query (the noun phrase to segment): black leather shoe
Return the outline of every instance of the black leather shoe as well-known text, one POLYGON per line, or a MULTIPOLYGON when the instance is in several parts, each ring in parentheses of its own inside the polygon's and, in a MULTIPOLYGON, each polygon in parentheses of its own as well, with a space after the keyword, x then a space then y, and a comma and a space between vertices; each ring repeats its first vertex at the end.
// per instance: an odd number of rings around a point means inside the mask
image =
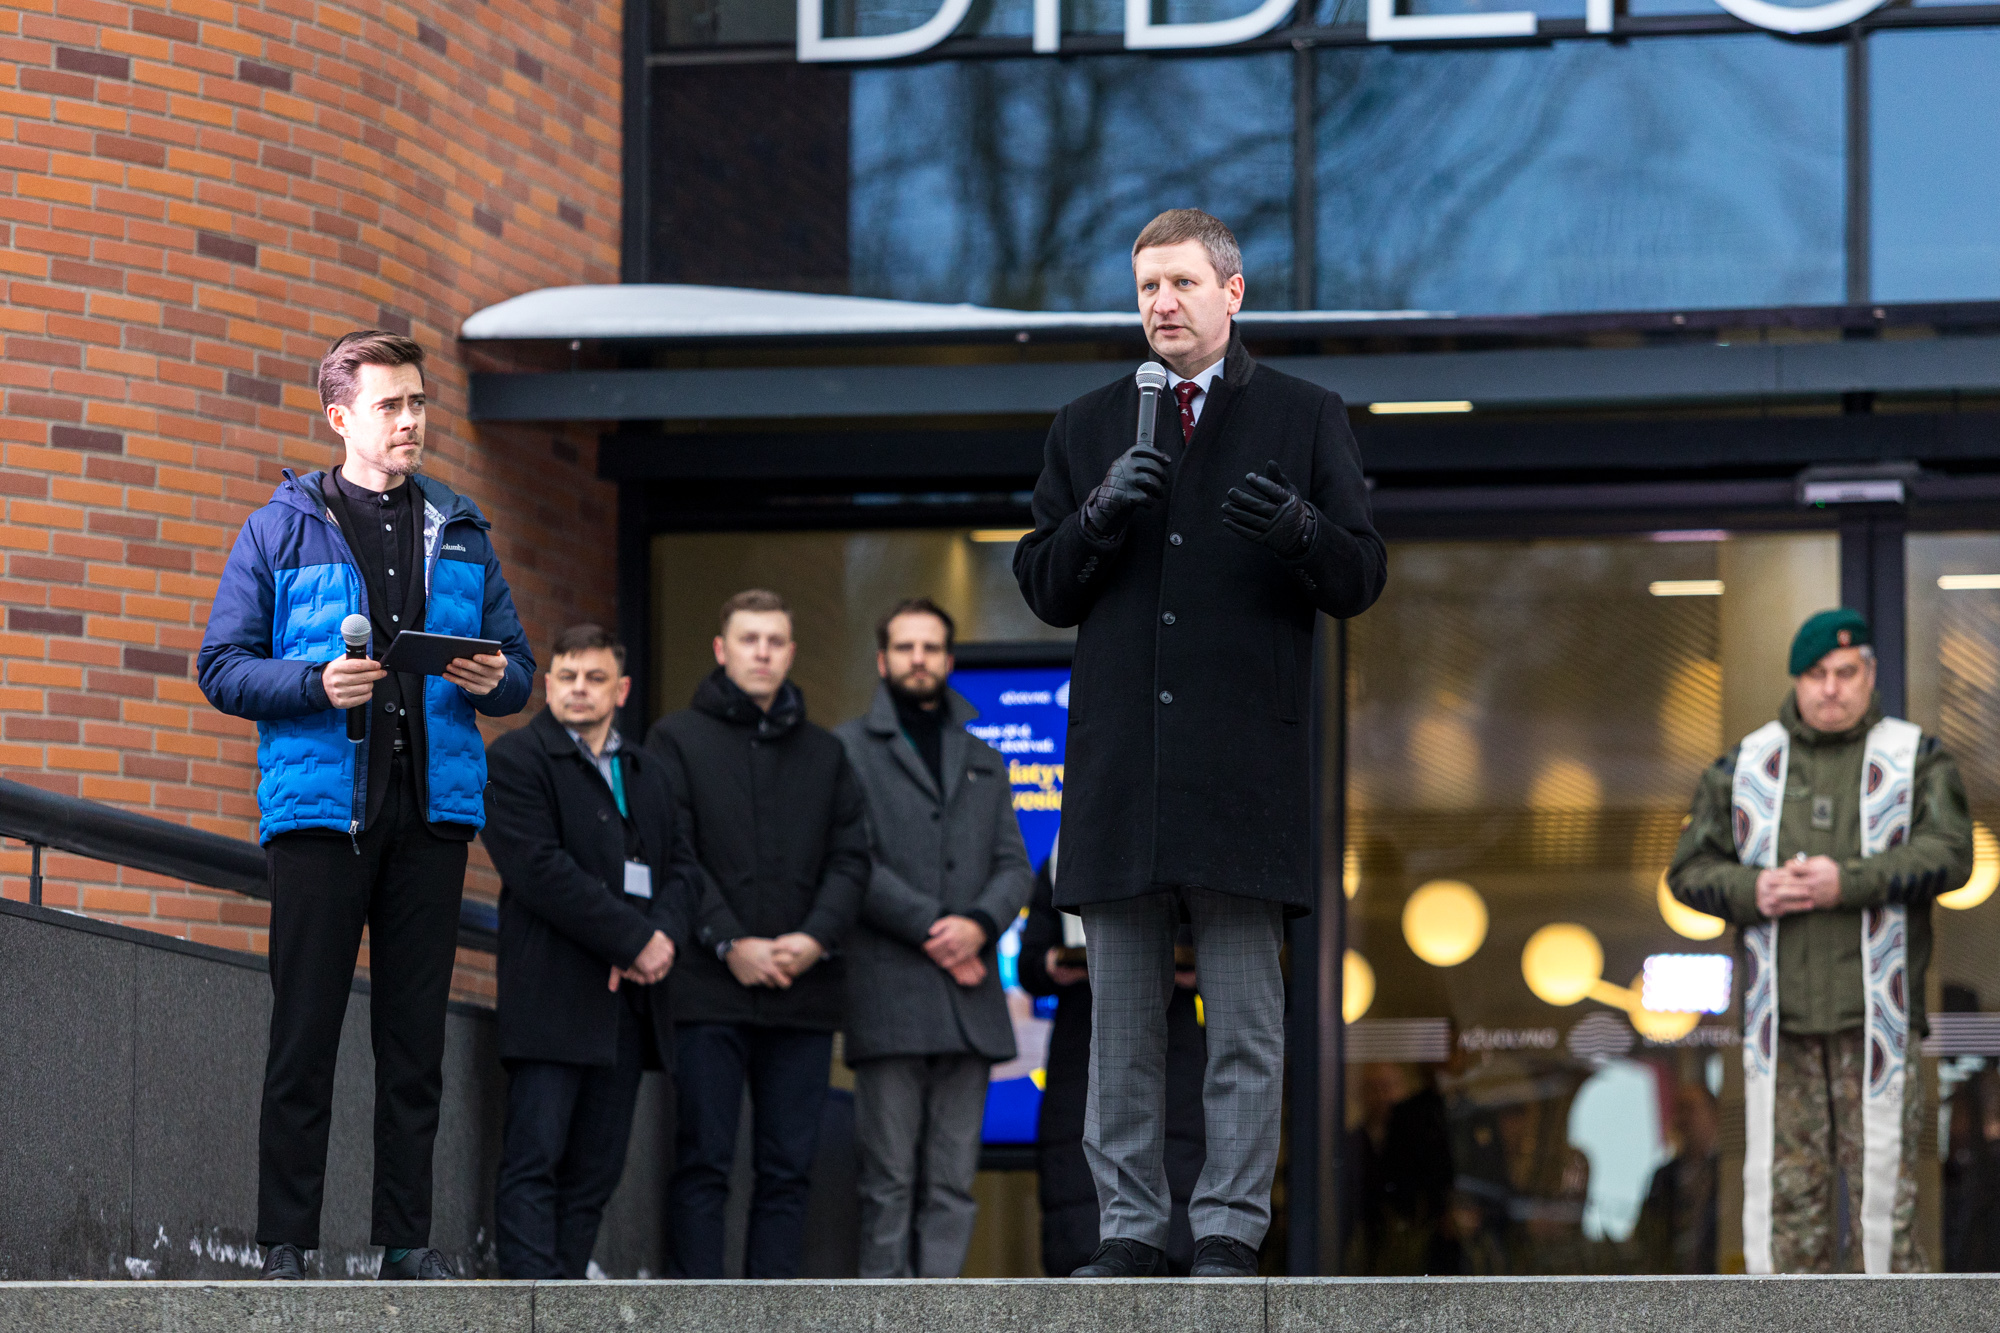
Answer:
POLYGON ((262 1280, 303 1280, 306 1276, 303 1253, 300 1247, 289 1244, 278 1244, 267 1247, 261 1275, 262 1280))
POLYGON ((1074 1271, 1071 1276, 1077 1278, 1137 1278, 1157 1275, 1163 1267, 1163 1251, 1133 1240, 1116 1238, 1101 1243, 1088 1263, 1074 1271))
POLYGON ((433 1248, 423 1247, 409 1250, 400 1261, 391 1263, 385 1254, 379 1276, 379 1280, 392 1281, 423 1280, 452 1280, 456 1277, 441 1252, 433 1248))
POLYGON ((1194 1277, 1256 1277, 1258 1273, 1258 1252, 1246 1244, 1231 1237, 1216 1235, 1201 1238, 1197 1242, 1190 1273, 1194 1277))

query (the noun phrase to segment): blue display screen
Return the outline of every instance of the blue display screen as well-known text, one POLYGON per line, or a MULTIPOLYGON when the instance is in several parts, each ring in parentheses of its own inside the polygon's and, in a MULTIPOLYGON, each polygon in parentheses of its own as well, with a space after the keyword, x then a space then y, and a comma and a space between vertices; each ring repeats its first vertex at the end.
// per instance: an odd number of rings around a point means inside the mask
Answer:
MULTIPOLYGON (((1038 872, 1054 847, 1060 823, 1068 714, 1069 668, 1045 667, 969 667, 956 670, 950 684, 979 711, 966 730, 998 750, 1007 762, 1013 802, 1031 864, 1038 872)), ((1013 1021, 1017 1050, 1016 1059, 993 1067, 982 1136, 988 1144, 1033 1144, 1046 1072, 1050 1010, 1020 989, 1018 979, 1021 921, 1015 921, 997 945, 999 967, 1013 1021)))

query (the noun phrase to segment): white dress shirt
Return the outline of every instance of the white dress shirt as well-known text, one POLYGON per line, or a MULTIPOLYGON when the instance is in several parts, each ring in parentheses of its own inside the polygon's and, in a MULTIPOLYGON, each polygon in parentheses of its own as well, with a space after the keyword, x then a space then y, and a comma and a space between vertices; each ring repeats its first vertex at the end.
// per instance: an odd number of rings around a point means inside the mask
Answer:
MULTIPOLYGON (((1215 362, 1189 379, 1185 379, 1168 370, 1169 393, 1176 394, 1180 384, 1191 381, 1197 385, 1199 391, 1193 396, 1190 406, 1191 413, 1197 425, 1209 394, 1208 390, 1213 380, 1221 374, 1224 361, 1219 357, 1215 362)), ((1176 397, 1176 410, 1178 414, 1178 402, 1176 397)))

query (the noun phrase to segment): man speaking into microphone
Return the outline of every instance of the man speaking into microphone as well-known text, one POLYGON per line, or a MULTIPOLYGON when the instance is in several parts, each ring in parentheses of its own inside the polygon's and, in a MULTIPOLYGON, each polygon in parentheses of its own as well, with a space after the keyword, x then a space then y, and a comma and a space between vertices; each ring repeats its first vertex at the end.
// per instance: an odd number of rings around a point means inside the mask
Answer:
POLYGON ((1200 210, 1174 209, 1153 219, 1134 242, 1132 261, 1144 333, 1167 372, 1151 421, 1140 419, 1142 382, 1127 378, 1070 402, 1055 416, 1033 500, 1034 530, 1018 545, 1013 566, 1027 603, 1048 624, 1079 627, 1071 687, 1059 906, 1081 912, 1086 929, 1094 1014, 1084 1144, 1099 1199, 1101 1245, 1079 1277, 1139 1277, 1159 1272, 1172 1208, 1163 1155, 1167 1026, 1178 922, 1190 920, 1208 1041, 1203 1096, 1208 1155, 1189 1205, 1195 1276, 1255 1276, 1280 1141, 1285 997, 1279 961, 1286 917, 1313 909, 1310 695, 1315 613, 1351 618, 1371 606, 1385 583, 1385 550, 1372 522, 1356 444, 1339 396, 1254 362, 1232 325, 1245 295, 1240 248, 1226 225, 1200 210))
POLYGON ((451 1277, 429 1236, 444 1034, 468 844, 485 821, 486 754, 474 715, 511 715, 528 701, 535 665, 478 508, 448 488, 421 475, 426 406, 422 347, 396 334, 367 330, 337 339, 319 366, 318 386, 329 424, 346 446, 340 468, 296 478, 289 469, 271 499, 248 518, 222 573, 197 667, 202 692, 222 712, 258 722, 260 837, 266 852, 272 900, 269 942, 273 1005, 260 1129, 258 1238, 267 1280, 305 1277, 305 1253, 318 1247, 336 1053, 364 925, 369 933, 375 1081, 373 1243, 384 1246, 383 1279, 451 1277), (502 652, 455 658, 438 677, 386 672, 379 662, 403 629, 500 642, 502 652))

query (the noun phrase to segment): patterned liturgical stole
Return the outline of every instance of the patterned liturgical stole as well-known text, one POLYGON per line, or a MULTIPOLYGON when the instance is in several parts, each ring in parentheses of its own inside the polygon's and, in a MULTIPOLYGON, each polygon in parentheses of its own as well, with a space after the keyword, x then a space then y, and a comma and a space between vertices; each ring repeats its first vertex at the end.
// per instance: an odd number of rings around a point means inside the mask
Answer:
MULTIPOLYGON (((1896 904, 1863 912, 1862 957, 1864 970, 1866 1075, 1863 1099, 1863 1201, 1859 1226, 1865 1269, 1870 1275, 1890 1272, 1893 1206, 1900 1164, 1908 1037, 1906 908, 1896 904)), ((1743 1224, 1746 1266, 1750 1273, 1771 1273, 1772 1172, 1775 1119, 1775 1057, 1778 1034, 1777 920, 1744 928, 1743 937, 1750 962, 1744 1005, 1743 1061, 1745 1072, 1746 1141, 1743 1224)), ((1733 834, 1739 860, 1745 865, 1774 868, 1789 758, 1789 734, 1775 720, 1748 736, 1740 746, 1733 782, 1733 834)), ((1913 768, 1922 730, 1910 722, 1885 717, 1867 735, 1860 804, 1863 857, 1879 854, 1905 841, 1910 827, 1913 768)))

